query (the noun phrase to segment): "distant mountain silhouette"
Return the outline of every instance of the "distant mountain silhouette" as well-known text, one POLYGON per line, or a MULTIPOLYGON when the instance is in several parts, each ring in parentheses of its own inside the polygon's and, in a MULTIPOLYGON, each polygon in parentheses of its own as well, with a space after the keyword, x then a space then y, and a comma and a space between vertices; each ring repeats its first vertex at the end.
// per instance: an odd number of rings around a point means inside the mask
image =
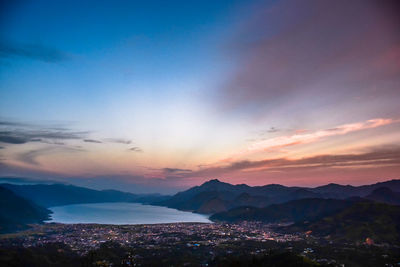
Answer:
POLYGON ((60 181, 43 179, 39 179, 22 177, 16 177, 14 176, 10 177, 6 177, 2 176, 4 177, 0 177, 0 183, 18 184, 22 185, 20 184, 67 184, 60 181))
POLYGON ((396 192, 400 192, 400 180, 391 180, 389 181, 381 182, 369 185, 358 186, 344 185, 335 184, 333 183, 326 185, 314 188, 310 188, 311 191, 322 194, 326 197, 331 198, 346 198, 354 196, 365 197, 373 191, 381 187, 387 187, 396 192))
POLYGON ((27 228, 27 224, 38 223, 43 223, 43 221, 49 219, 50 211, 45 208, 41 207, 30 201, 17 195, 11 191, 1 186, 0 187, 0 233, 4 233, 13 231, 20 230, 27 228))
POLYGON ((395 191, 400 192, 400 180, 395 180, 362 186, 357 186, 330 184, 313 188, 299 187, 287 187, 282 185, 274 184, 262 186, 256 186, 252 187, 244 184, 234 185, 214 179, 201 184, 203 185, 193 187, 185 191, 176 194, 170 198, 164 201, 153 203, 155 204, 177 209, 197 212, 202 213, 209 213, 226 211, 233 208, 245 206, 258 207, 264 207, 273 204, 284 203, 293 200, 312 198, 337 199, 346 199, 352 197, 365 197, 377 188, 385 186, 391 188, 395 191), (212 207, 212 203, 218 203, 217 207, 212 207))
POLYGON ((394 192, 390 189, 386 187, 381 187, 376 189, 364 198, 369 199, 378 202, 380 202, 393 205, 400 205, 400 192, 394 192))
POLYGON ((20 196, 30 200, 39 205, 44 207, 48 207, 73 204, 88 203, 113 202, 130 202, 147 203, 161 200, 167 198, 159 195, 136 195, 131 193, 127 193, 115 190, 95 190, 71 185, 59 184, 46 184, 24 185, 2 184, 3 187, 8 189, 20 196))

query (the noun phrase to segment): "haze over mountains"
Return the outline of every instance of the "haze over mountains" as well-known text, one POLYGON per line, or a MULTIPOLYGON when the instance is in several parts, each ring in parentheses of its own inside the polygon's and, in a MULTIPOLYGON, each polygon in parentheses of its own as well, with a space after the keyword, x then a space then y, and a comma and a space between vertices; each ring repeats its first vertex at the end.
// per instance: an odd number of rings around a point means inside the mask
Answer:
POLYGON ((47 184, 25 185, 3 184, 4 187, 12 191, 16 194, 31 200, 42 206, 47 207, 85 203, 117 202, 129 202, 148 203, 165 198, 167 197, 155 194, 145 195, 140 195, 113 190, 95 190, 71 185, 61 184, 47 184))

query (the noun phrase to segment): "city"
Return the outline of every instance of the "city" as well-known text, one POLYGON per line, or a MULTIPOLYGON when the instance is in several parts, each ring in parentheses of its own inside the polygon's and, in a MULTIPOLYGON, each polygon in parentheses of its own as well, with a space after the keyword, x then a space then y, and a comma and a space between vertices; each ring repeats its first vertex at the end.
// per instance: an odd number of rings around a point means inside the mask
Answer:
POLYGON ((310 232, 304 233, 287 234, 279 232, 279 228, 285 225, 269 224, 254 222, 243 222, 237 224, 215 223, 185 223, 137 225, 64 224, 53 223, 41 225, 35 225, 32 229, 19 233, 2 235, 0 241, 0 247, 12 249, 18 247, 30 248, 41 247, 63 244, 80 258, 87 260, 96 257, 95 265, 108 266, 113 266, 117 263, 123 266, 145 266, 154 264, 155 258, 166 264, 179 265, 212 266, 224 259, 224 260, 236 257, 260 257, 274 253, 293 253, 324 266, 361 266, 368 256, 368 264, 363 266, 374 266, 373 264, 384 264, 384 266, 400 266, 399 246, 391 246, 387 244, 372 244, 367 240, 363 243, 335 243, 326 238, 313 237, 310 232), (107 254, 103 250, 116 251, 121 254, 115 262, 107 258, 107 254), (176 259, 170 255, 177 255, 176 259))

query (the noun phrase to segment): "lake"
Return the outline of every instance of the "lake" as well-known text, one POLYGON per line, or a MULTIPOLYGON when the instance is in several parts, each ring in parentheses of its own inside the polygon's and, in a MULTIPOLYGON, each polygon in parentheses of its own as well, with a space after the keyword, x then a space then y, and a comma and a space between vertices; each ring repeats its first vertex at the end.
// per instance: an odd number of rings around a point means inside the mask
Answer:
POLYGON ((52 219, 47 222, 55 222, 72 224, 73 223, 86 223, 109 224, 152 224, 165 223, 188 222, 197 222, 210 223, 208 216, 194 213, 181 211, 174 209, 158 206, 146 205, 135 203, 92 203, 90 204, 77 204, 53 207, 49 208, 53 213, 51 215, 52 219))

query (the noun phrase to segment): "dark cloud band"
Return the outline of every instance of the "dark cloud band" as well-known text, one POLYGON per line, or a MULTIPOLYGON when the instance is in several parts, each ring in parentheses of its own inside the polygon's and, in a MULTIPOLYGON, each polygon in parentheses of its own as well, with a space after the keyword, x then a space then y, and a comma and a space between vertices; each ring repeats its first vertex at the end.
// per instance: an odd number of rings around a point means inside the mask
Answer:
POLYGON ((51 63, 55 63, 67 60, 68 58, 66 54, 56 49, 36 44, 15 44, 3 42, 0 42, 0 57, 6 58, 7 57, 16 57, 14 56, 29 58, 34 60, 38 60, 51 63))

